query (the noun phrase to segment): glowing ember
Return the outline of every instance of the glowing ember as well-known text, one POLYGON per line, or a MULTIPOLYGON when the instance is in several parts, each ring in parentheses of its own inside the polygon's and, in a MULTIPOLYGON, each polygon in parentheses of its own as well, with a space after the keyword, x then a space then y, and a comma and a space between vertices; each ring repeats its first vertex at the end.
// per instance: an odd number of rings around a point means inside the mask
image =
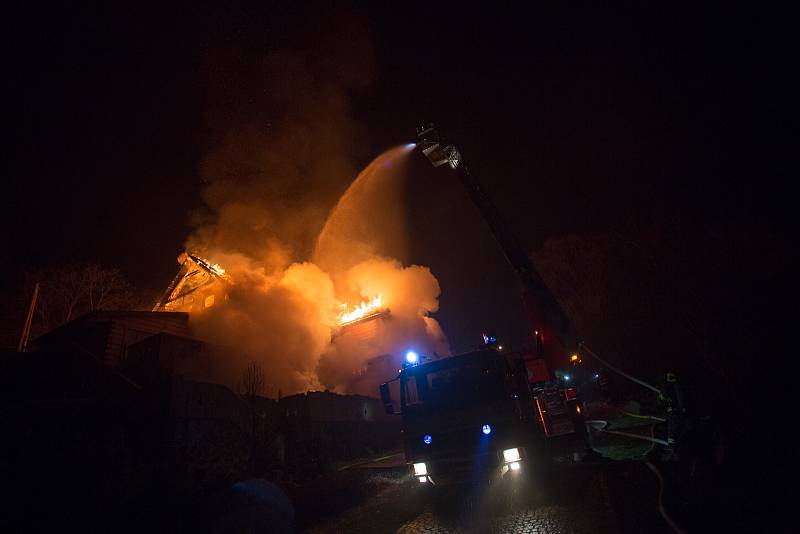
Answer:
POLYGON ((347 304, 343 304, 342 307, 344 310, 337 318, 338 326, 342 326, 379 313, 382 307, 383 295, 379 294, 367 302, 362 301, 359 305, 354 306, 349 312, 347 304))
POLYGON ((212 264, 208 261, 193 254, 189 254, 189 256, 194 262, 203 267, 212 274, 220 278, 229 279, 224 268, 223 268, 218 264, 212 264))

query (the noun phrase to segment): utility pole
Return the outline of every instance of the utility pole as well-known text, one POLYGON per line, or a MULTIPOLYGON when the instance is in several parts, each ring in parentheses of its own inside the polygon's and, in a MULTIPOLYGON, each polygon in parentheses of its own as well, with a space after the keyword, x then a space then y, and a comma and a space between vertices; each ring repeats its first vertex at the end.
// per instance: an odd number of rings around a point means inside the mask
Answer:
POLYGON ((36 282, 29 306, 26 318, 19 341, 17 348, 17 352, 25 352, 27 348, 33 316, 38 297, 40 287, 39 282, 36 282))

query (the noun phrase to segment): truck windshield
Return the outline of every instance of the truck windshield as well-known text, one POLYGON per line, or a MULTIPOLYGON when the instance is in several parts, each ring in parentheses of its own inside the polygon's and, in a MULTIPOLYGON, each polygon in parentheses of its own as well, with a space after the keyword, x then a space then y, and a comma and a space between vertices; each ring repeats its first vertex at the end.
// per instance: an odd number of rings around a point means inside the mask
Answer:
POLYGON ((475 404, 506 400, 504 368, 496 358, 475 358, 465 360, 427 372, 423 369, 416 370, 405 377, 402 386, 404 411, 415 412, 444 408, 460 408, 475 404))

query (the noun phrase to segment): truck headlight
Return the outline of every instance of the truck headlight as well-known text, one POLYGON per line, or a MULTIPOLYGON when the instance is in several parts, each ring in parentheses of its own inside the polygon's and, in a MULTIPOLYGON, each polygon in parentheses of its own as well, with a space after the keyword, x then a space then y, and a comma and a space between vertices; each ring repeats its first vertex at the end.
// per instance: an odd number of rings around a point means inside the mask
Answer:
POLYGON ((521 458, 518 448, 513 448, 511 449, 507 449, 503 451, 503 457, 505 463, 514 462, 518 462, 521 458))
POLYGON ((414 472, 416 476, 424 476, 428 474, 426 464, 423 462, 419 463, 417 463, 413 464, 414 472))

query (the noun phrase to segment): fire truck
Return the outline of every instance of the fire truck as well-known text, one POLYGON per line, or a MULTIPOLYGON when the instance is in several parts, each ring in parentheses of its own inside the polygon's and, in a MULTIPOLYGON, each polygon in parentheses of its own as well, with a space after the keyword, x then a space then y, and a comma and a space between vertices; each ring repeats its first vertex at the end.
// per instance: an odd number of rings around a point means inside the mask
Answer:
POLYGON ((429 361, 414 352, 407 353, 404 367, 395 379, 380 386, 381 397, 388 413, 399 413, 402 417, 404 452, 410 470, 420 483, 443 484, 505 477, 547 464, 553 441, 585 436, 580 389, 572 385, 585 384, 598 376, 588 376, 578 349, 577 337, 568 319, 526 254, 518 247, 511 231, 465 162, 458 147, 447 142, 432 125, 418 129, 416 148, 436 167, 447 165, 457 176, 486 223, 505 257, 523 284, 523 300, 530 324, 533 349, 524 353, 504 353, 493 335, 484 334, 485 350, 429 361), (393 392, 399 396, 397 404, 392 397, 393 392))
POLYGON ((507 354, 488 345, 485 349, 450 357, 428 361, 412 352, 406 355, 406 361, 397 378, 380 386, 381 396, 388 413, 401 413, 404 452, 410 471, 420 484, 443 485, 484 482, 506 477, 514 477, 523 472, 534 473, 543 471, 550 459, 551 439, 573 433, 580 420, 577 396, 565 397, 565 388, 553 387, 548 392, 545 383, 532 387, 525 354, 517 353, 507 354), (392 389, 399 398, 395 402, 392 389))

